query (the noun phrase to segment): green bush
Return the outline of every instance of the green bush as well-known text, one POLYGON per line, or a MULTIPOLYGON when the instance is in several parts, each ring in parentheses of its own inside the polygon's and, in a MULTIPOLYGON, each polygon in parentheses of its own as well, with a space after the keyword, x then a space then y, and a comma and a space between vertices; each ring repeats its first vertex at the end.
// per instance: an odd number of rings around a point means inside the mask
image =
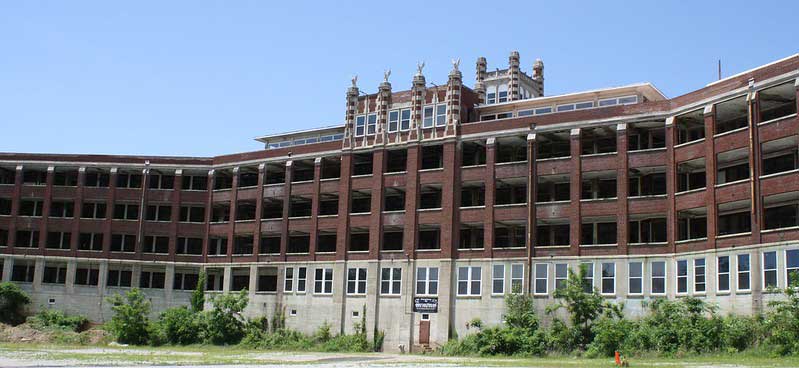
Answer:
POLYGON ((170 308, 161 313, 158 322, 161 331, 165 342, 170 344, 181 345, 186 345, 200 342, 199 329, 200 331, 199 316, 184 306, 179 307, 170 308))
POLYGON ((66 330, 75 332, 79 332, 85 329, 89 322, 87 318, 82 316, 69 316, 60 310, 48 309, 44 309, 35 315, 28 318, 27 322, 33 327, 41 330, 48 329, 55 329, 66 330))
POLYGON ((564 351, 571 351, 576 349, 584 350, 593 339, 592 323, 608 309, 615 310, 616 308, 605 302, 594 288, 587 292, 584 283, 586 270, 581 266, 578 272, 568 271, 568 276, 563 287, 555 290, 553 296, 559 301, 547 308, 547 312, 551 314, 560 309, 564 309, 569 313, 570 325, 559 324, 554 332, 560 348, 564 351))
POLYGON ((150 302, 146 300, 145 295, 137 288, 133 288, 122 297, 119 293, 108 298, 108 302, 112 304, 112 308, 114 315, 107 326, 109 330, 118 342, 137 345, 148 344, 151 328, 148 316, 150 312, 151 306, 150 302))
POLYGON ((15 325, 19 324, 25 321, 24 311, 24 307, 30 303, 30 299, 26 293, 16 284, 9 282, 2 282, 0 285, 0 322, 15 325))
POLYGON ((205 282, 206 278, 205 274, 205 270, 202 270, 197 280, 197 285, 191 293, 191 309, 193 313, 202 312, 205 307, 205 282))
POLYGON ((769 345, 774 349, 776 353, 782 355, 799 354, 799 293, 796 287, 799 283, 799 279, 797 279, 798 274, 791 274, 790 283, 791 286, 783 290, 784 300, 774 301, 769 303, 770 310, 765 315, 764 327, 767 334, 765 341, 769 345))
POLYGON ((248 303, 248 296, 246 288, 238 293, 229 293, 218 295, 211 299, 212 309, 203 313, 203 325, 205 341, 213 344, 222 345, 236 344, 240 342, 245 334, 245 318, 241 315, 248 303))

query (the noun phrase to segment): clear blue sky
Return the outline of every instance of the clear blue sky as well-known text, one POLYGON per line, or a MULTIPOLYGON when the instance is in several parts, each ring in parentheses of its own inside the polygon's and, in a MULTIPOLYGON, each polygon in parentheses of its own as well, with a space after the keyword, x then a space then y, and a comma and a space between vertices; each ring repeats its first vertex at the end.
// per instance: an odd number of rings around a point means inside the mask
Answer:
POLYGON ((526 71, 537 57, 544 59, 547 95, 650 81, 671 98, 698 88, 715 79, 717 59, 722 58, 726 76, 799 52, 796 24, 799 2, 694 1, 683 4, 669 1, 602 2, 541 1, 463 1, 446 4, 430 1, 373 1, 357 3, 342 1, 278 1, 0 1, 0 152, 91 153, 206 156, 262 149, 255 136, 341 123, 344 113, 344 96, 352 74, 358 74, 361 88, 374 93, 385 68, 391 68, 394 91, 408 89, 417 60, 425 60, 427 81, 444 84, 451 59, 460 56, 467 85, 473 85, 475 58, 487 56, 490 69, 506 66, 509 51, 519 50, 526 71))

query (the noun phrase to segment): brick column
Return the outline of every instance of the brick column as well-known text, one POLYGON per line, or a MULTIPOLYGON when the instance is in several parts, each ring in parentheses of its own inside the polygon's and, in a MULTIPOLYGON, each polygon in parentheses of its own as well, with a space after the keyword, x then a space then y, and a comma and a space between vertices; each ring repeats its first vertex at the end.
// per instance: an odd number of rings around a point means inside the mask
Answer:
POLYGON ((256 192, 255 228, 253 234, 253 255, 256 261, 259 261, 260 247, 260 243, 262 227, 262 218, 264 195, 264 191, 266 167, 265 162, 258 165, 258 186, 256 192))
POLYGON ((46 245, 48 230, 48 222, 52 199, 52 190, 54 178, 54 174, 55 166, 48 166, 46 176, 46 184, 42 212, 39 229, 39 242, 38 246, 42 254, 47 254, 46 245))
POLYGON ((484 174, 484 184, 485 186, 484 201, 485 206, 484 211, 484 252, 483 254, 485 258, 493 258, 494 228, 496 184, 495 168, 496 164, 496 140, 493 136, 486 140, 486 162, 484 174))
MULTIPOLYGON (((109 184, 106 203, 106 218, 103 225, 103 257, 107 259, 110 255, 110 248, 112 233, 112 228, 113 210, 115 198, 117 182, 118 168, 115 167, 110 169, 109 176, 109 184)), ((138 221, 141 222, 145 212, 145 208, 139 208, 138 221)), ((137 203, 141 206, 144 203, 137 203)))
POLYGON ((14 218, 14 220, 9 222, 8 249, 11 254, 15 253, 16 243, 16 237, 17 219, 19 215, 19 210, 21 203, 21 190, 23 178, 23 165, 17 165, 15 169, 15 179, 12 197, 12 205, 11 214, 14 218))
POLYGON ((403 241, 403 246, 406 257, 415 258, 416 246, 417 246, 418 216, 417 212, 419 197, 419 173, 418 171, 421 166, 421 146, 415 144, 408 147, 406 160, 407 170, 406 178, 405 211, 403 241))
POLYGON ((232 186, 230 194, 229 213, 229 220, 227 232, 227 255, 228 261, 231 261, 235 242, 235 227, 236 223, 237 201, 237 194, 238 188, 240 167, 238 166, 233 169, 232 186))
POLYGON ((581 132, 579 128, 571 129, 570 136, 570 144, 572 171, 570 177, 570 197, 571 201, 570 208, 570 255, 580 255, 580 250, 579 246, 581 238, 581 212, 580 208, 581 190, 581 182, 582 178, 581 171, 581 143, 580 136, 581 132))
POLYGON ((530 280, 532 280, 532 259, 535 255, 535 251, 537 222, 537 211, 536 207, 537 193, 537 157, 536 134, 531 132, 527 137, 528 176, 527 201, 528 216, 527 223, 527 261, 525 267, 525 276, 523 282, 523 289, 525 293, 531 293, 532 289, 530 280))
MULTIPOLYGON (((149 201, 148 191, 150 178, 149 162, 145 162, 146 168, 142 170, 142 181, 140 205, 141 215, 138 222, 139 223, 136 242, 136 253, 137 259, 141 259, 143 254, 143 248, 144 236, 147 224, 145 219, 147 206, 149 201)), ((111 211, 113 215, 113 209, 111 206, 107 206, 107 211, 111 211)))
POLYGON ((309 255, 312 260, 315 259, 316 252, 318 247, 318 220, 320 200, 321 182, 322 157, 317 157, 314 161, 314 175, 312 192, 311 213, 311 222, 309 255))
POLYGON ((707 105, 704 109, 705 136, 706 176, 706 193, 705 200, 707 211, 707 249, 716 249, 717 221, 717 208, 715 194, 715 186, 717 182, 717 169, 714 139, 715 125, 715 112, 714 105, 707 105))
POLYGON ((204 224, 205 230, 203 236, 203 262, 207 262, 209 246, 210 236, 210 224, 212 219, 213 207, 213 190, 215 183, 215 169, 208 170, 207 185, 207 190, 208 196, 206 202, 205 222, 204 224))
MULTIPOLYGON (((70 241, 70 255, 73 257, 77 256, 77 252, 80 230, 80 218, 82 210, 83 198, 83 193, 85 185, 85 181, 86 167, 79 167, 78 172, 77 185, 75 193, 74 204, 74 215, 71 224, 71 229, 72 235, 70 241)), ((106 239, 106 236, 104 235, 102 248, 106 250, 107 244, 110 244, 110 239, 106 239)))
MULTIPOLYGON (((763 213, 762 202, 760 195, 760 184, 759 177, 762 173, 761 164, 761 149, 759 137, 758 126, 760 119, 758 112, 759 108, 758 93, 753 91, 747 95, 749 143, 749 153, 750 191, 751 197, 750 201, 751 205, 750 210, 751 238, 752 244, 759 244, 761 241, 761 214, 763 213)), ((753 288, 753 296, 755 293, 755 288, 753 288)))
POLYGON ((459 234, 459 207, 456 203, 457 196, 456 195, 460 190, 460 182, 458 173, 460 168, 457 143, 454 139, 443 144, 443 160, 444 164, 443 179, 444 183, 451 183, 451 185, 442 185, 442 193, 440 239, 442 257, 449 258, 454 258, 458 246, 457 241, 459 234))
POLYGON ((352 165, 352 152, 344 152, 341 157, 341 173, 339 181, 339 195, 336 246, 336 260, 345 260, 347 253, 349 241, 350 208, 352 165))
POLYGON ((619 254, 629 254, 628 243, 628 229, 629 223, 628 218, 629 206, 628 202, 629 180, 628 140, 628 131, 626 123, 617 124, 617 159, 618 163, 617 176, 617 206, 618 210, 617 223, 617 242, 619 254))
POLYGON ((676 160, 674 147, 677 141, 676 136, 677 130, 674 124, 674 117, 667 117, 665 131, 666 159, 667 159, 666 170, 667 200, 667 241, 673 253, 677 253, 677 239, 678 241, 677 230, 678 224, 676 208, 676 193, 678 189, 677 181, 678 179, 678 169, 676 160))
POLYGON ((383 200, 384 189, 383 182, 383 175, 385 167, 385 161, 386 151, 383 149, 377 149, 373 151, 373 160, 371 197, 370 210, 371 214, 370 218, 369 235, 369 259, 377 259, 382 246, 383 200))
POLYGON ((181 200, 183 173, 183 169, 176 169, 174 175, 174 180, 171 200, 171 210, 172 216, 169 231, 169 247, 168 251, 170 260, 175 261, 177 243, 177 239, 180 217, 181 200))
POLYGON ((289 212, 292 185, 291 183, 293 179, 293 170, 292 161, 290 160, 286 162, 285 173, 283 208, 281 230, 280 260, 286 261, 286 257, 289 240, 289 220, 290 210, 289 212))

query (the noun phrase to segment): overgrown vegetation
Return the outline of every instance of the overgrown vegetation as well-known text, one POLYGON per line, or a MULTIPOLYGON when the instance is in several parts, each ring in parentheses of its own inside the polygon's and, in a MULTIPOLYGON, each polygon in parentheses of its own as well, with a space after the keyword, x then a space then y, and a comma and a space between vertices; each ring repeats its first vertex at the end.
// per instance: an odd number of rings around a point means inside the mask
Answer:
POLYGON ((2 282, 0 285, 0 322, 15 325, 19 324, 25 321, 24 307, 30 303, 30 299, 26 293, 16 284, 9 282, 2 282))
MULTIPOLYGON (((450 340, 442 349, 442 353, 449 355, 506 355, 539 356, 550 354, 574 354, 595 357, 613 356, 616 350, 628 355, 683 356, 687 354, 705 354, 739 352, 749 350, 780 355, 799 355, 799 294, 794 287, 782 291, 784 298, 769 303, 769 308, 763 315, 747 317, 733 315, 725 316, 718 314, 716 307, 699 299, 688 297, 675 300, 655 299, 646 303, 648 314, 638 320, 625 319, 623 313, 624 305, 607 302, 594 290, 586 292, 583 283, 583 271, 571 272, 564 286, 553 294, 558 302, 546 310, 553 320, 547 328, 541 327, 534 311, 532 296, 515 294, 506 296, 506 311, 504 324, 485 328, 481 320, 470 321, 467 327, 479 330, 463 338, 450 340), (559 310, 566 310, 567 320, 559 319, 555 314, 559 310)), ((799 285, 795 278, 791 285, 799 285)))
POLYGON ((52 309, 44 309, 32 317, 28 317, 27 321, 33 328, 40 329, 56 329, 77 332, 81 332, 87 327, 89 322, 86 317, 78 315, 66 315, 63 311, 52 309))

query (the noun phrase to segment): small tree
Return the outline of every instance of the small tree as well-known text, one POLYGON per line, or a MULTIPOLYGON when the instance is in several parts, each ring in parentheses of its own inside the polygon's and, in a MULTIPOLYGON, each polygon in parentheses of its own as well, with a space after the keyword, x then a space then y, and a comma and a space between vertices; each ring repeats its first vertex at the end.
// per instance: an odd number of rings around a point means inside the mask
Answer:
POLYGON ((199 328, 197 315, 183 305, 179 307, 171 308, 164 311, 159 318, 159 322, 160 327, 163 332, 166 342, 173 344, 187 345, 199 342, 199 328))
POLYGON ((570 270, 566 281, 564 287, 556 290, 553 295, 559 302, 548 307, 546 312, 551 313, 563 307, 568 311, 571 324, 571 331, 566 331, 570 336, 569 340, 577 347, 584 349, 592 339, 591 325, 603 312, 606 305, 601 297, 594 289, 589 286, 590 291, 588 293, 584 280, 586 270, 582 266, 577 273, 570 270))
POLYGON ((785 295, 784 300, 778 300, 769 302, 770 311, 766 315, 766 329, 768 332, 768 336, 766 340, 769 344, 774 346, 777 352, 782 355, 786 355, 799 353, 799 273, 789 273, 789 286, 781 292, 785 295))
POLYGON ((108 302, 112 304, 112 310, 115 313, 108 325, 109 329, 118 342, 139 345, 146 344, 149 339, 149 320, 148 316, 151 309, 151 303, 146 299, 144 294, 137 288, 133 288, 123 296, 119 294, 114 295, 108 298, 108 302))
POLYGON ((238 293, 230 293, 219 295, 211 299, 212 309, 206 313, 205 336, 208 341, 215 344, 236 344, 241 340, 245 332, 245 320, 242 314, 248 303, 248 297, 247 290, 245 289, 238 293))
POLYGON ((206 274, 204 270, 202 270, 199 275, 197 284, 191 296, 191 310, 196 313, 203 311, 204 307, 205 299, 205 294, 206 274))
POLYGON ((30 299, 26 293, 16 284, 9 282, 2 282, 0 285, 0 322, 11 324, 15 325, 24 322, 25 318, 23 309, 25 305, 30 304, 30 299))

